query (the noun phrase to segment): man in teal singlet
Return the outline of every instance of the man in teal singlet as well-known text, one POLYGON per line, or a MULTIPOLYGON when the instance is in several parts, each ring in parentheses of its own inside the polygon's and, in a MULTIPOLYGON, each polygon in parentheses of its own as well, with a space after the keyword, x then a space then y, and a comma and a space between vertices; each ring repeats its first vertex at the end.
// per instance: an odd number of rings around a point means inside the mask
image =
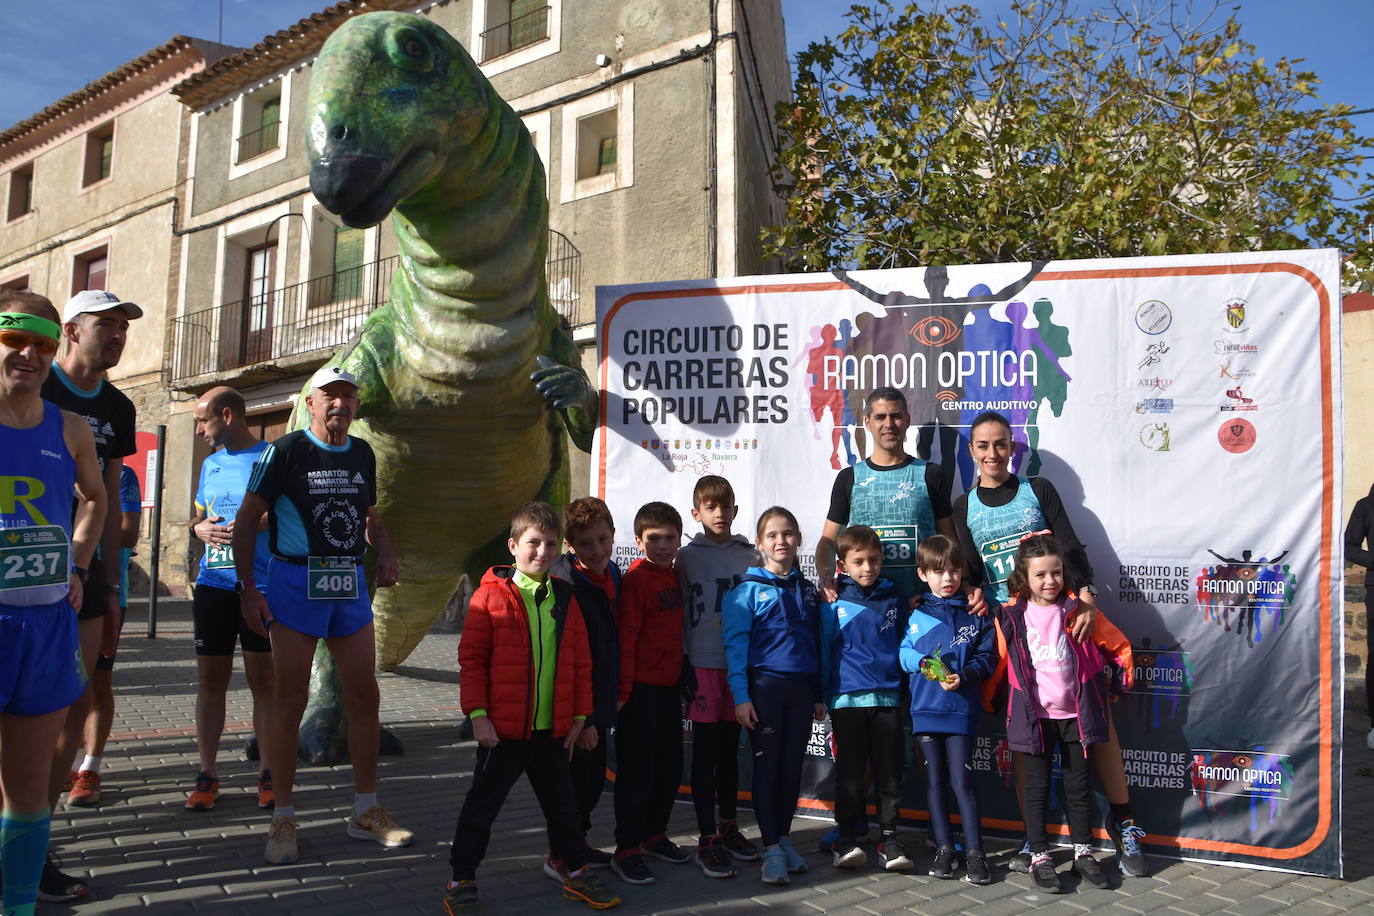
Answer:
POLYGON ((911 602, 923 588, 916 575, 916 548, 920 541, 938 532, 955 539, 948 492, 943 485, 940 466, 908 454, 904 443, 911 420, 904 395, 896 388, 885 387, 873 390, 866 399, 864 423, 873 446, 870 456, 854 466, 840 471, 833 486, 830 506, 816 552, 817 574, 821 589, 829 601, 834 601, 835 540, 846 525, 861 524, 875 529, 883 545, 883 574, 896 584, 911 602))

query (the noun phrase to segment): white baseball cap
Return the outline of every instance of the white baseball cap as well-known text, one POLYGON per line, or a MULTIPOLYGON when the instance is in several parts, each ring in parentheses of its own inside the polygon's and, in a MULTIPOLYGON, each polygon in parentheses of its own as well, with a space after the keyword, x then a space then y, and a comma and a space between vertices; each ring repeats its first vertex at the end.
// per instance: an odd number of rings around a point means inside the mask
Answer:
POLYGON ((360 388, 357 377, 341 367, 333 366, 331 367, 323 367, 315 372, 310 379, 309 390, 311 391, 322 388, 332 383, 339 382, 345 382, 352 385, 356 388, 360 388))
POLYGON ((129 319, 137 319, 143 317, 143 310, 139 305, 121 298, 112 292, 104 290, 85 290, 78 293, 66 302, 63 311, 63 322, 71 322, 80 314, 101 312, 116 308, 122 308, 129 319))

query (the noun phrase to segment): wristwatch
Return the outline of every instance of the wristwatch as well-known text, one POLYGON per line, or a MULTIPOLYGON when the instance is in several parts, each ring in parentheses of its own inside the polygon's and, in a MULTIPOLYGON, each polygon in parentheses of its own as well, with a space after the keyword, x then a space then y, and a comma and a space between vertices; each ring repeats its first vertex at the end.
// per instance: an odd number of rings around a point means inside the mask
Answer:
POLYGON ((1084 585, 1080 588, 1080 592, 1087 594, 1095 599, 1098 595, 1098 590, 1090 583, 1084 585))
POLYGON ((250 588, 255 588, 255 581, 251 580, 236 580, 234 590, 237 594, 241 594, 250 588))
POLYGON ((72 571, 79 579, 83 583, 87 583, 89 576, 89 571, 86 567, 73 566, 72 571))

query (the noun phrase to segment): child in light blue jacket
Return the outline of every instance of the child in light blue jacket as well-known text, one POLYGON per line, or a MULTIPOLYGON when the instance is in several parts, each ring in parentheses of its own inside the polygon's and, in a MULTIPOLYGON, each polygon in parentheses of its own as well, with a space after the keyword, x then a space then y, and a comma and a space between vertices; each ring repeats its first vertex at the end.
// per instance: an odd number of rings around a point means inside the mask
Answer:
POLYGON ((964 829, 967 851, 965 880, 974 884, 990 884, 991 876, 982 847, 979 811, 970 767, 981 706, 980 683, 992 673, 997 663, 996 636, 992 616, 978 617, 969 613, 961 589, 964 559, 957 543, 941 534, 922 541, 918 549, 918 575, 931 589, 911 613, 900 651, 901 665, 910 675, 912 728, 925 759, 931 831, 938 847, 928 874, 945 879, 953 878, 959 864, 947 812, 946 787, 954 789, 964 829))

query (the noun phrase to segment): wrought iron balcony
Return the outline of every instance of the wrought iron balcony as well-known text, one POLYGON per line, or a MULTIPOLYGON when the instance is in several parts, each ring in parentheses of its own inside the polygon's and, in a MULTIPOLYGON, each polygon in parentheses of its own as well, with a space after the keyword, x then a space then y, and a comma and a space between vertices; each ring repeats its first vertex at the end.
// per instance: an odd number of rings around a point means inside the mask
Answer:
POLYGON ((167 369, 171 386, 186 389, 220 383, 226 374, 242 375, 248 367, 261 367, 266 375, 295 372, 313 355, 321 362, 335 349, 349 341, 368 313, 387 300, 391 281, 399 262, 398 255, 252 297, 188 313, 173 320, 174 342, 167 369))
MULTIPOLYGON (((224 383, 252 384, 286 375, 299 374, 325 361, 333 351, 349 342, 369 312, 388 300, 392 278, 399 264, 399 256, 394 256, 276 290, 264 295, 190 312, 173 320, 174 340, 164 367, 170 386, 182 390, 202 390, 224 383)), ((565 328, 578 323, 581 294, 581 253, 565 236, 550 229, 546 265, 546 279, 550 300, 565 328)))
POLYGON ((481 62, 483 63, 549 37, 549 7, 545 6, 495 26, 482 33, 482 55, 481 62))
POLYGON ((237 141, 237 154, 236 163, 242 163, 277 148, 279 144, 279 122, 274 122, 266 125, 257 130, 241 135, 237 141))

